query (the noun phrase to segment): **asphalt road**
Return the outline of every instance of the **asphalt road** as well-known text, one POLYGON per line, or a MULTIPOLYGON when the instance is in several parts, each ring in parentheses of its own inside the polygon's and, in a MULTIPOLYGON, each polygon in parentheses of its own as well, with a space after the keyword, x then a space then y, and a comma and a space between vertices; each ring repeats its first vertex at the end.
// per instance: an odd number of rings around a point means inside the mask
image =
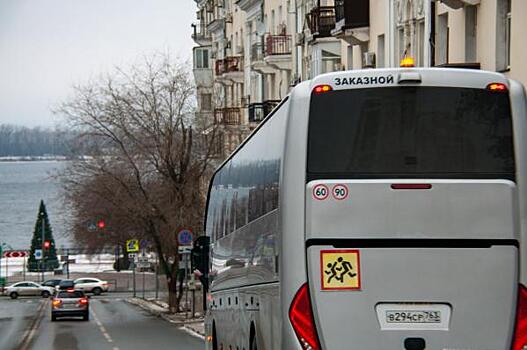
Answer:
POLYGON ((117 294, 90 298, 90 321, 86 322, 79 319, 60 319, 55 322, 50 322, 50 306, 48 300, 38 299, 25 299, 11 300, 4 298, 0 298, 0 349, 27 350, 31 349, 45 350, 49 349, 58 350, 145 350, 169 349, 176 350, 204 349, 204 342, 173 325, 148 313, 141 309, 129 304, 117 294))

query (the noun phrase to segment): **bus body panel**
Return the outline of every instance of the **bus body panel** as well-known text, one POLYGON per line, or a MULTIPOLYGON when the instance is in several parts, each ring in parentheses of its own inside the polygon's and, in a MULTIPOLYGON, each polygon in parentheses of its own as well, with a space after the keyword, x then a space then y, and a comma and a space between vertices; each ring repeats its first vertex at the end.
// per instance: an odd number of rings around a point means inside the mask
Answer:
MULTIPOLYGON (((494 246, 490 248, 359 248, 360 258, 361 290, 322 291, 321 282, 327 276, 324 265, 321 269, 320 257, 321 251, 336 250, 332 245, 308 247, 308 264, 310 273, 310 286, 322 349, 345 350, 352 348, 363 349, 404 349, 404 341, 408 338, 423 338, 426 342, 426 349, 509 349, 514 325, 517 288, 517 248, 513 246, 494 246), (386 311, 395 310, 399 307, 403 310, 431 310, 431 305, 446 305, 448 310, 440 316, 446 318, 449 312, 446 329, 421 329, 435 324, 420 325, 394 324, 402 329, 383 328, 382 322, 386 322, 386 311), (384 304, 388 306, 385 312, 378 312, 377 308, 384 304)), ((346 245, 339 245, 339 249, 346 249, 346 245)), ((347 248, 357 248, 352 245, 347 248)))
POLYGON ((309 105, 311 90, 309 82, 303 82, 294 88, 291 94, 290 105, 285 144, 284 154, 282 191, 280 200, 282 213, 281 220, 282 229, 281 246, 285 250, 280 255, 280 289, 282 323, 281 342, 280 350, 302 350, 301 346, 297 339, 289 319, 289 308, 296 293, 303 284, 307 282, 306 254, 305 243, 305 198, 306 138, 307 133, 309 105))
POLYGON ((524 136, 527 131, 527 98, 525 89, 518 81, 509 80, 510 87, 509 89, 514 129, 515 159, 517 167, 520 171, 517 172, 517 184, 518 190, 520 233, 521 233, 520 250, 520 281, 523 285, 527 285, 527 270, 524 262, 527 261, 527 174, 522 170, 527 169, 527 137, 524 136))
POLYGON ((518 239, 519 227, 515 184, 507 180, 481 180, 389 179, 387 180, 319 180, 310 182, 306 189, 306 239, 317 238, 417 238, 442 239, 518 239), (394 184, 416 184, 430 185, 430 189, 413 190, 391 189, 394 184), (318 200, 312 192, 320 186, 326 186, 330 193, 326 199, 318 200), (336 199, 333 192, 341 187, 347 194, 345 199, 336 199))

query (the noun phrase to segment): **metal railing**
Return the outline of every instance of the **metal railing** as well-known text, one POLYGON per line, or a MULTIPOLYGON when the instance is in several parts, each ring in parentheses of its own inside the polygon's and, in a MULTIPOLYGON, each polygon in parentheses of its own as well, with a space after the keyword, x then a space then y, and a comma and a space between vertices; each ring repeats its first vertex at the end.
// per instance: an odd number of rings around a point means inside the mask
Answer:
POLYGON ((335 26, 335 6, 327 6, 325 7, 317 7, 312 10, 307 16, 307 22, 311 32, 314 36, 321 37, 327 37, 331 36, 331 30, 333 30, 335 26))
POLYGON ((262 38, 261 37, 257 39, 257 41, 252 44, 251 49, 251 61, 253 62, 262 61, 264 57, 264 46, 262 38))
POLYGON ((250 104, 248 108, 249 116, 249 122, 259 122, 263 120, 281 101, 275 100, 269 100, 261 103, 256 103, 250 104))
POLYGON ((214 123, 217 125, 241 125, 241 108, 237 107, 228 107, 226 108, 216 108, 214 111, 214 123))
POLYGON ((232 56, 221 59, 216 60, 216 65, 215 67, 216 71, 216 75, 221 75, 225 73, 238 72, 242 71, 243 69, 243 57, 239 56, 232 56))
POLYGON ((265 38, 265 56, 278 55, 286 55, 291 54, 292 50, 292 40, 291 35, 272 35, 268 34, 265 38))

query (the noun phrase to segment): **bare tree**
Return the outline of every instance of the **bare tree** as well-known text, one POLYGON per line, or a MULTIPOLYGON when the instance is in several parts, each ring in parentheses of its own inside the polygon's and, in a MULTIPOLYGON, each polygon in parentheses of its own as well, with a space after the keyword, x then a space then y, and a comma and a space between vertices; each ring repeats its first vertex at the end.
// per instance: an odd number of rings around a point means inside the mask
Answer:
POLYGON ((191 227, 198 232, 202 225, 206 185, 211 166, 211 153, 215 130, 209 123, 196 120, 194 88, 186 64, 163 56, 156 56, 128 70, 118 69, 112 74, 96 82, 74 88, 74 96, 55 111, 66 117, 71 127, 80 132, 80 138, 95 138, 99 141, 93 146, 89 159, 72 162, 60 176, 67 200, 74 210, 77 224, 82 232, 82 223, 100 210, 99 214, 109 218, 113 232, 119 232, 113 239, 118 241, 131 236, 150 239, 160 258, 160 264, 167 277, 169 293, 169 305, 174 312, 178 307, 181 297, 177 287, 177 277, 179 260, 176 233, 180 228, 191 227))

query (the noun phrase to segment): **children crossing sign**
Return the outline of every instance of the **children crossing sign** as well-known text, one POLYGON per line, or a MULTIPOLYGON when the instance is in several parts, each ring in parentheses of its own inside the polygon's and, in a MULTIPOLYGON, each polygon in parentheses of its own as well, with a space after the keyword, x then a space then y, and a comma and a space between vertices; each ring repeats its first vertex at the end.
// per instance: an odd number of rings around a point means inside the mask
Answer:
POLYGON ((320 252, 321 270, 321 290, 360 290, 361 286, 360 261, 359 251, 357 250, 323 250, 320 252))
POLYGON ((126 247, 127 253, 135 253, 139 252, 139 240, 137 239, 130 239, 126 241, 126 247))

